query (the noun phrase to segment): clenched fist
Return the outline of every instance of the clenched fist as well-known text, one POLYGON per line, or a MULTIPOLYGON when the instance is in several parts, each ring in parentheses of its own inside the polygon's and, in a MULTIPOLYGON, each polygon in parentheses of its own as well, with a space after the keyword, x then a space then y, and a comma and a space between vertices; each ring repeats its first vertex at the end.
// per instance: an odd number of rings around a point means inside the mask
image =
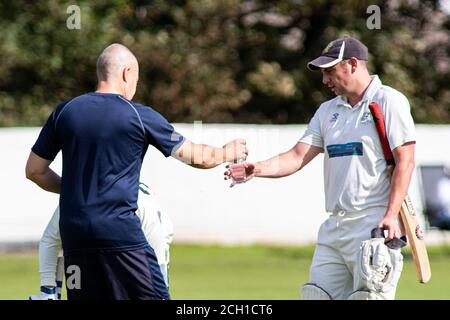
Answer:
POLYGON ((248 150, 246 146, 246 141, 243 139, 236 139, 226 144, 222 147, 225 157, 225 161, 230 162, 242 160, 246 159, 248 155, 248 150))

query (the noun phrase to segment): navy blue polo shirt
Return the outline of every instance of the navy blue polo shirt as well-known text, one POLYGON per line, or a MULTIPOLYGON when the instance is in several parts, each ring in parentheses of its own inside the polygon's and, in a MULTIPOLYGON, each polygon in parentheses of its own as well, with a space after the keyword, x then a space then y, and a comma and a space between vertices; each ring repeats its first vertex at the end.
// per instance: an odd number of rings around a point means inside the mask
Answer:
POLYGON ((32 149, 35 154, 52 162, 61 149, 63 161, 60 200, 60 232, 65 255, 87 252, 112 251, 123 251, 143 248, 148 245, 142 230, 140 221, 136 214, 140 172, 143 159, 150 143, 168 158, 184 141, 184 137, 176 132, 164 117, 151 108, 130 101, 118 94, 89 93, 60 104, 49 117, 32 149))

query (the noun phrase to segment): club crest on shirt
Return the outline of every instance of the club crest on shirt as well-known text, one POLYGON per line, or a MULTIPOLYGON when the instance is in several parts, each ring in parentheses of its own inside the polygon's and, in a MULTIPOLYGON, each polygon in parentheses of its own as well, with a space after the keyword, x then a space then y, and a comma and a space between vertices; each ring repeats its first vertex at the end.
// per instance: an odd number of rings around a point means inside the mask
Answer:
POLYGON ((331 123, 333 123, 337 121, 339 114, 340 113, 334 113, 329 121, 331 123))
POLYGON ((360 119, 361 124, 367 124, 373 121, 373 119, 371 114, 368 110, 368 112, 364 112, 361 118, 361 121, 360 119))

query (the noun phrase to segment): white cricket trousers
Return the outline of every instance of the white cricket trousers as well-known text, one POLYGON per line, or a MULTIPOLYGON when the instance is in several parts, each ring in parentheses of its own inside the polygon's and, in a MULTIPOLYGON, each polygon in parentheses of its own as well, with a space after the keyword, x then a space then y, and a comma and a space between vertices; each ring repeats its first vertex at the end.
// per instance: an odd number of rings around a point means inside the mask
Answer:
MULTIPOLYGON (((372 229, 376 227, 383 217, 386 209, 385 207, 374 207, 363 211, 355 212, 346 212, 342 211, 331 214, 327 220, 322 224, 319 230, 318 239, 311 266, 309 283, 313 283, 324 290, 330 295, 332 299, 343 300, 348 298, 352 293, 361 288, 356 288, 357 281, 353 276, 355 273, 359 250, 362 241, 370 239, 372 229)), ((396 283, 391 291, 382 294, 385 299, 395 299, 396 283)))

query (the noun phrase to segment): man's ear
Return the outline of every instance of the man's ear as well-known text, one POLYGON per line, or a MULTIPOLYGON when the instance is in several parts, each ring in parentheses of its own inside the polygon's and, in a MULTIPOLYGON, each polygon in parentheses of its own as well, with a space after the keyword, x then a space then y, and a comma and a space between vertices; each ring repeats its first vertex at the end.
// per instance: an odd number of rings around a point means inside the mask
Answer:
POLYGON ((358 66, 358 60, 356 58, 352 57, 353 58, 349 59, 349 63, 351 67, 351 71, 353 74, 356 70, 358 66))
POLYGON ((123 69, 122 73, 123 81, 127 84, 130 77, 131 68, 129 67, 127 67, 123 69))

